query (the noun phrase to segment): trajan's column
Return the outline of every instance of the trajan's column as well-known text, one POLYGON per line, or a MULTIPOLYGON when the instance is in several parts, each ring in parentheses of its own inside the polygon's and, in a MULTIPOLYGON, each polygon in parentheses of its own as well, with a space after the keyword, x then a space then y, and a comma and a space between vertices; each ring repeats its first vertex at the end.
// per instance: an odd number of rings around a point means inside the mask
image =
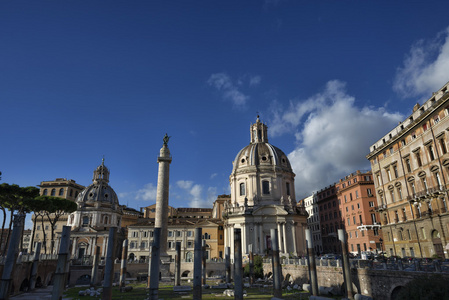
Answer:
POLYGON ((167 253, 168 211, 169 189, 169 166, 172 160, 169 149, 167 145, 170 137, 165 133, 163 140, 163 145, 160 151, 160 155, 158 158, 159 169, 158 172, 157 193, 156 204, 156 208, 155 227, 161 228, 160 245, 160 257, 162 261, 169 261, 170 257, 167 253))

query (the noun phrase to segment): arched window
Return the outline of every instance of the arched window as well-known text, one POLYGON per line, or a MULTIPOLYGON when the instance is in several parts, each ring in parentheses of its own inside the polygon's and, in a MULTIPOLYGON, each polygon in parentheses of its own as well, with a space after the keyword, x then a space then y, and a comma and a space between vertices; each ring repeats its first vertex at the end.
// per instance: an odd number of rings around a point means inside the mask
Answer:
POLYGON ((43 195, 46 196, 48 193, 47 189, 44 189, 43 191, 43 195))
POLYGON ((240 183, 240 196, 241 196, 245 195, 245 183, 240 183))
POLYGON ((191 253, 190 251, 186 253, 186 262, 192 262, 192 257, 193 259, 192 251, 191 253))
POLYGON ((56 189, 53 188, 51 191, 51 196, 55 196, 56 194, 56 189))
POLYGON ((269 181, 265 180, 263 181, 262 182, 262 190, 263 194, 270 194, 270 186, 269 181))
POLYGON ((60 188, 59 192, 59 196, 63 196, 64 192, 64 189, 62 188, 60 188))

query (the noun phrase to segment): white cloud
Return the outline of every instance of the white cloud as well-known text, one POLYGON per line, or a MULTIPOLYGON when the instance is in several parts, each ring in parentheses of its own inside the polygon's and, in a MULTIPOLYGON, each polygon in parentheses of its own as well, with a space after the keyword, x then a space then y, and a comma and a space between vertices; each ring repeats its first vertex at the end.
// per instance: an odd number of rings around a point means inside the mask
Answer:
POLYGON ((229 101, 233 104, 234 108, 238 108, 240 109, 245 108, 248 101, 251 98, 240 90, 246 81, 250 87, 258 85, 261 81, 261 77, 257 75, 253 76, 248 76, 246 75, 236 81, 236 85, 227 73, 216 73, 211 75, 207 81, 209 85, 215 88, 222 93, 222 98, 229 101))
POLYGON ((212 175, 211 173, 210 179, 212 179, 216 177, 217 175, 218 177, 218 173, 213 173, 212 175))
POLYGON ((379 139, 385 132, 392 129, 404 117, 398 113, 389 113, 383 108, 364 107, 359 109, 355 104, 355 98, 347 94, 345 90, 345 83, 337 80, 328 81, 323 92, 317 94, 304 101, 292 100, 288 108, 284 110, 279 105, 269 128, 271 135, 280 135, 287 132, 295 134, 297 146, 288 156, 296 175, 295 179, 296 195, 298 199, 308 196, 313 192, 335 182, 344 176, 359 169, 368 171, 369 163, 365 157, 369 150, 369 146, 379 139))
POLYGON ((188 207, 211 207, 216 196, 216 188, 208 188, 206 198, 203 198, 203 189, 204 189, 202 185, 196 184, 192 181, 180 180, 176 182, 177 186, 187 192, 187 197, 186 197, 189 202, 188 207))
POLYGON ((261 80, 261 76, 253 76, 251 77, 250 77, 249 81, 249 85, 252 86, 256 86, 260 84, 261 80))
POLYGON ((400 94, 405 97, 424 95, 428 96, 443 86, 449 79, 449 27, 439 33, 436 38, 429 40, 420 40, 411 47, 409 54, 405 57, 403 66, 398 68, 394 82, 393 89, 400 94))
POLYGON ((152 201, 156 201, 157 191, 157 187, 152 184, 153 183, 149 183, 145 185, 143 189, 138 190, 136 193, 135 199, 137 200, 152 201))

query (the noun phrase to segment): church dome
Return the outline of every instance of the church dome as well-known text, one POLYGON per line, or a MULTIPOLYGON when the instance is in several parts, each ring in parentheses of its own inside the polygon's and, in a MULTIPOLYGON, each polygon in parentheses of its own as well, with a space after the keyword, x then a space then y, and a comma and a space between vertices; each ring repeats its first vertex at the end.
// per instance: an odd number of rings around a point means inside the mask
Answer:
POLYGON ((244 169, 250 167, 277 167, 285 171, 292 172, 291 165, 288 158, 282 150, 268 143, 267 132, 267 126, 260 121, 258 116, 256 123, 251 125, 251 139, 250 144, 245 147, 240 151, 238 153, 233 163, 233 173, 240 169, 244 169))
POLYGON ((94 170, 93 183, 83 190, 78 196, 76 200, 78 204, 102 206, 115 207, 119 205, 118 198, 114 190, 109 185, 109 172, 108 168, 104 164, 104 158, 102 164, 94 170))

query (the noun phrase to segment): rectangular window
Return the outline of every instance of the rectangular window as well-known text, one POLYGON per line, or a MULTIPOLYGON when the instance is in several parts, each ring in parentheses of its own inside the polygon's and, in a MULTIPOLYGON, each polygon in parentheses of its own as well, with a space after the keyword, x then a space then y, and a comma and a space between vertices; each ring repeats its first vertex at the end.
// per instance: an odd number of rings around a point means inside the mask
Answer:
POLYGON ((356 198, 359 198, 359 194, 358 191, 355 191, 356 198))
POLYGON ((398 187, 397 190, 398 190, 399 200, 403 199, 402 198, 402 192, 401 187, 398 187))
POLYGON ((442 152, 442 154, 446 154, 447 152, 447 148, 445 144, 445 141, 442 137, 439 141, 441 150, 442 152))
POLYGON ((350 195, 350 200, 352 201, 353 200, 352 193, 348 194, 350 195))
POLYGON ((408 239, 411 240, 412 239, 410 230, 408 228, 407 231, 408 239))
POLYGON ((288 181, 286 184, 286 191, 287 195, 291 195, 290 192, 290 185, 288 181))
POLYGON ((371 216, 373 224, 376 223, 377 223, 376 214, 372 213, 371 216))
POLYGON ((345 203, 347 202, 347 197, 348 196, 344 195, 345 203))
POLYGON ((144 238, 148 237, 148 232, 146 231, 143 232, 143 236, 144 238))
POLYGON ((240 183, 240 196, 241 196, 245 195, 245 183, 240 183))
POLYGON ((395 201, 394 194, 394 190, 390 190, 391 200, 393 204, 395 201))
POLYGON ((379 236, 379 234, 378 227, 375 227, 373 228, 374 236, 379 236))
POLYGON ((182 236, 182 232, 180 231, 176 231, 176 235, 177 237, 181 237, 182 236))
POLYGON ((419 152, 418 152, 415 154, 418 167, 421 167, 422 165, 421 157, 419 152))
POLYGON ((263 182, 262 180, 262 190, 263 194, 270 194, 270 188, 269 181, 264 180, 263 182))
POLYGON ((168 231, 168 237, 173 237, 173 232, 172 231, 168 231))
POLYGON ((434 160, 435 158, 434 149, 433 151, 433 147, 431 144, 429 147, 428 145, 428 150, 430 158, 430 160, 434 160))
POLYGON ((191 231, 187 231, 187 237, 192 237, 193 236, 193 232, 191 231))
POLYGON ((427 239, 426 236, 425 230, 424 227, 421 227, 421 231, 423 239, 427 239))
POLYGON ((357 208, 360 209, 360 203, 357 203, 357 208))
POLYGON ((367 191, 368 196, 372 196, 372 192, 370 188, 368 188, 367 191))
POLYGON ((391 173, 390 169, 387 169, 387 174, 389 182, 390 181, 392 180, 391 173))
POLYGON ((395 178, 398 178, 398 172, 397 165, 394 165, 393 168, 395 178))
POLYGON ((370 201, 369 203, 369 207, 374 207, 374 201, 370 201))
POLYGON ((350 225, 350 218, 347 218, 347 221, 349 227, 350 225))
POLYGON ((406 158, 408 159, 405 159, 405 163, 407 170, 408 174, 409 173, 411 172, 411 168, 410 159, 406 158))

